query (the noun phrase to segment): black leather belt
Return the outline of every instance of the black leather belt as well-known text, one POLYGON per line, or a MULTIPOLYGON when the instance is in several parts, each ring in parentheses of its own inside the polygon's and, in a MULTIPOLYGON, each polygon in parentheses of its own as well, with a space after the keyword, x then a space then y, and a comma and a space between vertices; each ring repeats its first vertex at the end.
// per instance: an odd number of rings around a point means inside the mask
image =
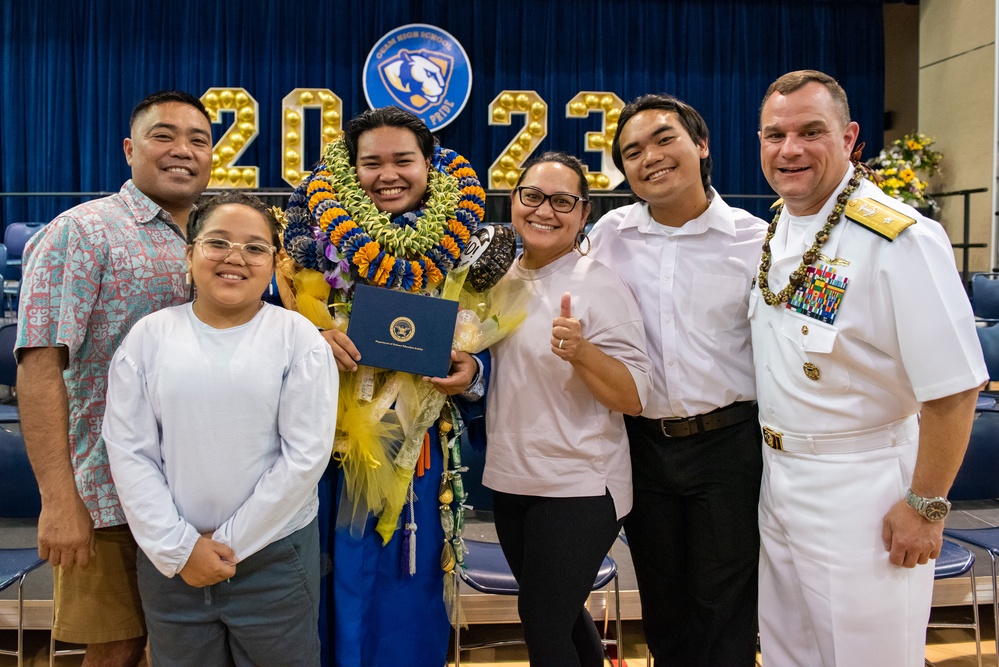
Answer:
POLYGON ((737 424, 757 416, 757 404, 754 400, 753 401, 737 402, 705 414, 684 418, 652 420, 659 422, 663 433, 666 437, 686 437, 700 434, 737 424))

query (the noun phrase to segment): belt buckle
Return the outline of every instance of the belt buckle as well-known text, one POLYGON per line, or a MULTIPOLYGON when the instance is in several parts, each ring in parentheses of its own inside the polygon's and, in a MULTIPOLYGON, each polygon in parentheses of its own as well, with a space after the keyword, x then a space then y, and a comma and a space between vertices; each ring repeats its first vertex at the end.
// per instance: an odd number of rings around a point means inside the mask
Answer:
POLYGON ((686 417, 688 418, 666 419, 660 419, 660 426, 665 437, 669 438, 682 437, 689 437, 690 435, 694 435, 700 432, 700 429, 696 429, 696 423, 697 417, 686 417), (680 435, 672 435, 667 430, 667 424, 674 425, 678 427, 683 426, 687 426, 687 433, 680 435), (691 423, 695 426, 692 434, 691 423))
POLYGON ((763 426, 763 438, 766 445, 777 451, 783 451, 783 434, 766 426, 763 426))

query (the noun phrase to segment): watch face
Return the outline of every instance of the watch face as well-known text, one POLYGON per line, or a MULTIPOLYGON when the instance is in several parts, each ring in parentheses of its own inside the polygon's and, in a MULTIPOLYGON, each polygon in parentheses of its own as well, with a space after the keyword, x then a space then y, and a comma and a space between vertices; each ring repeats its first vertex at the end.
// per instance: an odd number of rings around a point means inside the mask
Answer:
POLYGON ((924 516, 931 521, 938 521, 943 519, 947 516, 949 509, 946 503, 939 501, 932 501, 926 504, 924 511, 924 516))

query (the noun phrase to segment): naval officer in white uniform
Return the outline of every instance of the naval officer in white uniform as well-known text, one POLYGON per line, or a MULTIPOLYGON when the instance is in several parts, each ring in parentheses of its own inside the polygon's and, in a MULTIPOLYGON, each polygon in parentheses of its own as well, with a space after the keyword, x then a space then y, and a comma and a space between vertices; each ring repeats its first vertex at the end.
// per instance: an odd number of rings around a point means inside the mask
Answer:
POLYGON ((782 76, 766 91, 760 117, 761 164, 767 180, 783 200, 769 229, 749 307, 761 420, 764 431, 764 472, 761 496, 760 624, 763 661, 768 667, 799 665, 892 667, 922 665, 933 580, 933 559, 939 554, 948 493, 968 442, 977 391, 988 376, 975 331, 973 315, 955 267, 950 241, 940 225, 882 193, 850 160, 860 127, 850 120, 845 92, 833 78, 816 71, 799 71, 782 76))

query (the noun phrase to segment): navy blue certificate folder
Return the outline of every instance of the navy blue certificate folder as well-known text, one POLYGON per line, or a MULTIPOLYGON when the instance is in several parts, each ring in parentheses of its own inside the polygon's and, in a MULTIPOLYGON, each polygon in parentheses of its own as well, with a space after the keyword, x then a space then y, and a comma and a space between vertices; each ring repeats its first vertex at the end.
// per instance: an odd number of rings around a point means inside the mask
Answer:
POLYGON ((411 373, 422 376, 445 377, 449 371, 451 346, 455 330, 458 302, 361 284, 356 284, 347 334, 361 355, 360 364, 411 373))

